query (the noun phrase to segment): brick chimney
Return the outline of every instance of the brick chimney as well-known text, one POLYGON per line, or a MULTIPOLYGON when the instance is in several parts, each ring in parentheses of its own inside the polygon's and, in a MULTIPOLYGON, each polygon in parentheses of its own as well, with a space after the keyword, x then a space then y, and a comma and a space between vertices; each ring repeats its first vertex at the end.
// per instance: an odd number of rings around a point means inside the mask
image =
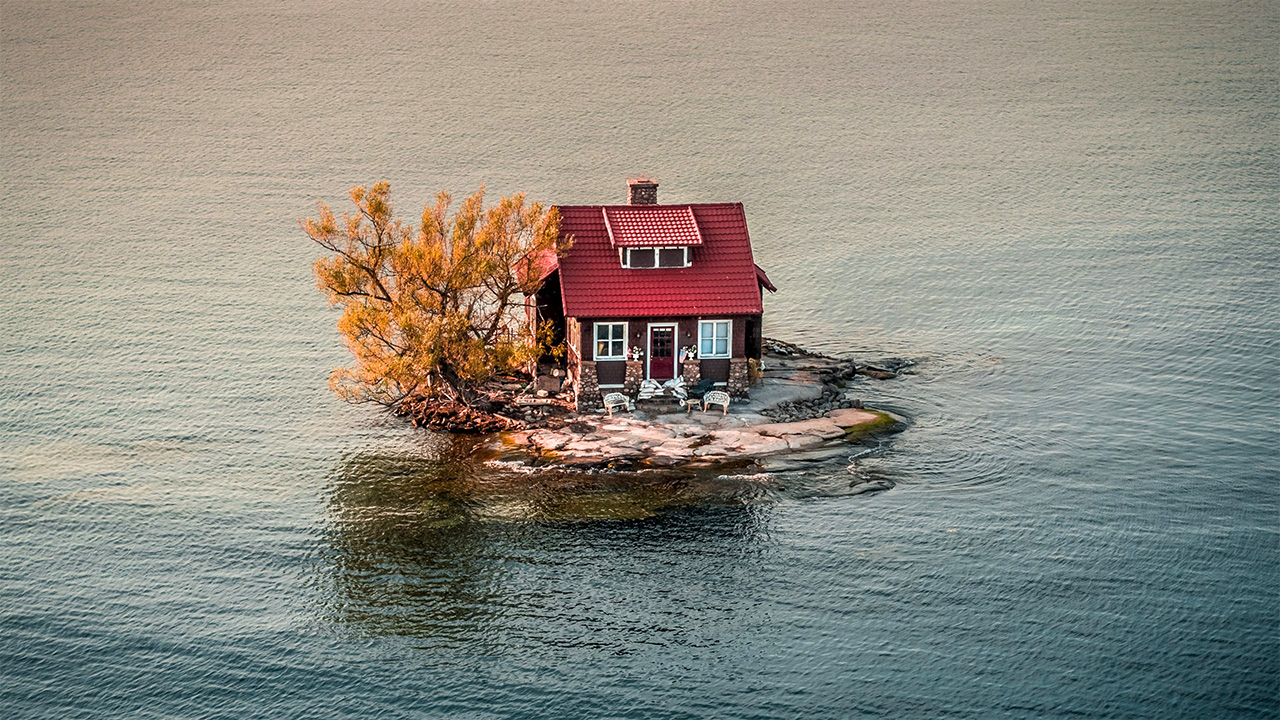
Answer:
POLYGON ((631 205, 642 205, 657 204, 657 192, 658 184, 654 179, 641 177, 628 180, 629 191, 628 196, 628 203, 631 205))

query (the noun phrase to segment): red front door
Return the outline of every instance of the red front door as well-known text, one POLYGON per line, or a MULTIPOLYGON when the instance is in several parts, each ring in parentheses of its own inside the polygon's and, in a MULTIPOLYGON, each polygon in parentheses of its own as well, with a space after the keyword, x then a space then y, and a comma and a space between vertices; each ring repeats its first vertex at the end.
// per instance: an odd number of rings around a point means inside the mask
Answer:
POLYGON ((654 326, 649 328, 649 377, 656 380, 663 381, 671 379, 675 376, 675 328, 671 326, 654 326))

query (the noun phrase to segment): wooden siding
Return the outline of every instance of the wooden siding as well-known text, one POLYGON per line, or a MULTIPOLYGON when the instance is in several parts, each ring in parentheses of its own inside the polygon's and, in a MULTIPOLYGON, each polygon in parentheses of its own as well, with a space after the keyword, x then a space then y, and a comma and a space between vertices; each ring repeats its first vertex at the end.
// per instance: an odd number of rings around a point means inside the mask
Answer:
MULTIPOLYGON (((732 358, 744 358, 749 356, 747 345, 747 320, 753 320, 759 325, 762 319, 760 315, 750 316, 708 316, 704 318, 690 316, 677 318, 663 317, 618 318, 600 319, 599 322, 628 322, 627 347, 637 346, 648 351, 647 329, 651 323, 677 323, 677 328, 676 353, 682 347, 698 345, 698 324, 700 320, 732 320, 731 354, 732 358)), ((595 319, 583 319, 579 322, 571 317, 568 323, 568 340, 571 344, 577 339, 581 360, 593 360, 595 347, 594 330, 595 319)), ((597 374, 601 385, 621 385, 625 377, 625 364, 621 361, 602 361, 597 363, 597 374)), ((730 359, 702 359, 700 363, 702 376, 711 378, 719 382, 728 382, 730 359)))

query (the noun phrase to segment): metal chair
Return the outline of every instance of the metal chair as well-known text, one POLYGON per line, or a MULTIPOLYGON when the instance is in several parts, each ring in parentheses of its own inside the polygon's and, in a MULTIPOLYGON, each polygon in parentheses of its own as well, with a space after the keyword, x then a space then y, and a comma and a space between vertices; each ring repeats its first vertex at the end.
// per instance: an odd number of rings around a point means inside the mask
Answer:
POLYGON ((729 394, 723 391, 712 390, 707 392, 702 399, 702 406, 704 414, 711 404, 720 404, 723 408, 723 414, 727 415, 728 407, 731 401, 729 394))
POLYGON ((605 395, 603 399, 605 408, 609 416, 612 416, 614 409, 626 410, 630 410, 630 399, 621 393, 613 392, 605 395))
POLYGON ((713 389, 715 381, 709 378, 703 378, 696 384, 688 388, 685 400, 686 410, 686 414, 690 413, 695 406, 701 408, 703 407, 703 398, 707 392, 713 389))

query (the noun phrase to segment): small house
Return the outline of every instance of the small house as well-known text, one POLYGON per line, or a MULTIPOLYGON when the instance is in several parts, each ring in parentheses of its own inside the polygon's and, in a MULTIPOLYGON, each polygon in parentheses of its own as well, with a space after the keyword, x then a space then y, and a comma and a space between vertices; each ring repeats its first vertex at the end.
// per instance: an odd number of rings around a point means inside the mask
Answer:
POLYGON ((526 309, 533 322, 551 321, 556 342, 563 338, 566 353, 558 362, 581 410, 600 406, 602 394, 616 390, 634 396, 644 378, 665 381, 680 375, 691 384, 710 377, 738 398, 749 393, 748 360, 760 358, 762 339, 762 289, 777 291, 754 260, 742 203, 658 204, 656 181, 643 178, 629 181, 628 204, 559 206, 562 235, 572 238, 572 246, 558 257, 541 258, 537 268, 543 282, 535 296, 526 299, 526 309))

